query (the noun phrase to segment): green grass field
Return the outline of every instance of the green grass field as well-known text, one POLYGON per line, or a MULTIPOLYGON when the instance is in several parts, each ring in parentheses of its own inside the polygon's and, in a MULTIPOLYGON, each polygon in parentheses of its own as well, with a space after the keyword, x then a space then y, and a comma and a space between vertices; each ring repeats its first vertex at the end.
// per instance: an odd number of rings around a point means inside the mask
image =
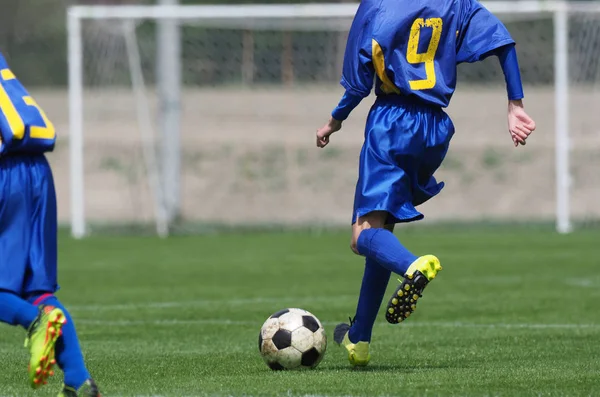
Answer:
MULTIPOLYGON (((175 237, 164 241, 151 237, 96 237, 83 241, 72 241, 64 234, 60 244, 60 298, 69 306, 76 321, 88 364, 105 396, 302 396, 600 396, 600 231, 586 231, 567 236, 537 229, 423 227, 398 234, 415 253, 436 253, 445 269, 426 291, 415 314, 402 325, 387 325, 381 312, 374 333, 371 365, 366 370, 350 370, 345 353, 332 342, 333 325, 353 315, 364 261, 350 252, 348 233, 257 233, 175 237), (257 337, 261 324, 273 312, 284 307, 301 307, 314 313, 324 322, 330 341, 325 359, 316 370, 301 372, 270 372, 258 354, 257 337)), ((55 396, 62 378, 58 374, 48 386, 34 393, 29 390, 26 381, 27 350, 22 347, 24 330, 0 325, 0 396, 55 396)))

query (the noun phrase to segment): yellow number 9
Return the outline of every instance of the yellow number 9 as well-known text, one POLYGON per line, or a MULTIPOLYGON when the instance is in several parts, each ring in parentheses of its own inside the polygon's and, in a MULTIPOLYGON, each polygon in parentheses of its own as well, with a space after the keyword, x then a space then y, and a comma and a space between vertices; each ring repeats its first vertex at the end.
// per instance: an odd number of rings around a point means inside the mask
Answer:
POLYGON ((429 19, 418 18, 413 23, 411 27, 406 56, 408 62, 412 64, 418 64, 425 63, 425 68, 426 78, 421 80, 413 80, 409 81, 411 90, 421 90, 430 89, 434 87, 436 83, 436 77, 435 73, 434 60, 441 36, 443 23, 441 18, 427 18, 429 19), (426 53, 418 53, 419 42, 420 38, 420 32, 423 27, 432 28, 432 35, 426 53))

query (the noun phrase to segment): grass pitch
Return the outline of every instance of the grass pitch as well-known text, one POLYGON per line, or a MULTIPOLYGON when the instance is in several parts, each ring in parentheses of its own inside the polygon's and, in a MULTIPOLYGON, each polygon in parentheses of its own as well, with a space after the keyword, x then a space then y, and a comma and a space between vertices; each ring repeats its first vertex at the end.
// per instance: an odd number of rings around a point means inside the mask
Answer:
MULTIPOLYGON (((162 241, 151 237, 95 237, 78 243, 63 235, 60 245, 60 298, 72 309, 89 367, 106 396, 248 396, 253 395, 390 396, 600 396, 600 231, 588 231, 560 237, 549 231, 522 229, 461 229, 425 227, 397 234, 416 254, 433 253, 439 256, 445 269, 427 289, 414 315, 402 325, 387 325, 381 312, 373 336, 371 365, 364 370, 350 370, 345 353, 332 342, 333 326, 354 313, 364 262, 349 251, 349 233, 263 233, 177 237, 162 241), (315 371, 271 373, 258 354, 257 339, 260 326, 271 313, 285 307, 300 307, 317 314, 328 330, 329 346, 325 359, 315 371)), ((26 379, 27 350, 22 347, 24 330, 0 325, 0 396, 56 396, 62 376, 56 376, 49 385, 35 393, 28 389, 26 379)))

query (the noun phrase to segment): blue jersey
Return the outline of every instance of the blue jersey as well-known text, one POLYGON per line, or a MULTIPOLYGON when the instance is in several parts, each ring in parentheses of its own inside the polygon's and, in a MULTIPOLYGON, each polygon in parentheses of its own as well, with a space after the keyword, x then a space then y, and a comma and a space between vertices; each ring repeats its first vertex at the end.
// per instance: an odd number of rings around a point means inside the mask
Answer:
POLYGON ((32 98, 10 69, 5 59, 0 54, 0 155, 8 153, 25 153, 32 154, 48 152, 53 150, 56 138, 54 126, 48 119, 43 111, 32 98))
POLYGON ((344 61, 343 74, 341 83, 349 93, 362 97, 368 96, 375 81, 375 91, 378 96, 391 94, 415 98, 434 106, 447 107, 456 87, 457 64, 464 62, 477 62, 498 48, 515 43, 508 32, 500 21, 476 0, 362 0, 350 30, 344 61))

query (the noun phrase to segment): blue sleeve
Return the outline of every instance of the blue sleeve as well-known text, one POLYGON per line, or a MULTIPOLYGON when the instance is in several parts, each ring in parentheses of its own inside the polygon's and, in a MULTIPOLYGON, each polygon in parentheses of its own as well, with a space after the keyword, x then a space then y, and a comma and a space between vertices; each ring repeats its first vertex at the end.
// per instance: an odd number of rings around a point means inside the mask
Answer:
POLYGON ((490 55, 492 51, 504 46, 515 43, 508 31, 501 21, 476 0, 461 0, 460 17, 457 41, 457 63, 461 63, 465 62, 470 63, 479 61, 490 55))
POLYGON ((516 100, 521 99, 524 97, 522 84, 516 50, 514 44, 510 44, 496 49, 493 53, 498 56, 505 78, 507 88, 508 98, 510 100, 516 100))
POLYGON ((374 0, 363 0, 360 4, 351 26, 346 46, 344 58, 341 82, 342 86, 351 94, 363 98, 368 96, 372 89, 374 82, 375 74, 372 63, 372 41, 373 37, 372 26, 372 21, 377 11, 377 8, 374 0))
POLYGON ((331 115, 334 119, 341 121, 346 120, 353 109, 360 103, 363 98, 361 96, 353 94, 349 91, 346 91, 343 96, 338 105, 333 111, 331 115))

